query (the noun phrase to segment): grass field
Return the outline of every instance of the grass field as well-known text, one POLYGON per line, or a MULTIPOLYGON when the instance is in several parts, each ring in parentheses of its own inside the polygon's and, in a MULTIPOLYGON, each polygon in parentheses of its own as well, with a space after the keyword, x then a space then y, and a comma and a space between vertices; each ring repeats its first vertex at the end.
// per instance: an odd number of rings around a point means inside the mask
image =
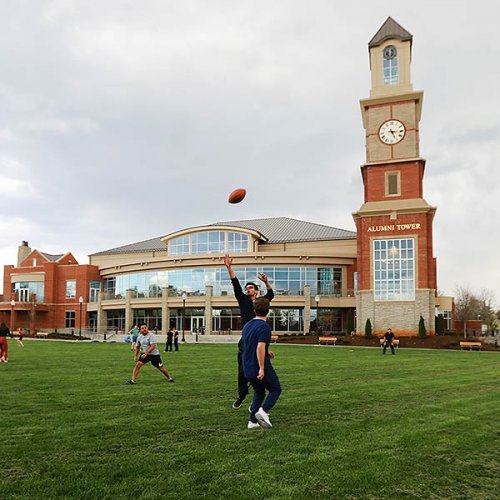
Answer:
POLYGON ((500 490, 500 354, 494 353, 401 349, 396 356, 381 356, 379 349, 275 345, 275 366, 283 386, 282 397, 271 413, 272 430, 247 430, 248 403, 239 410, 230 408, 235 395, 236 345, 183 345, 178 353, 161 354, 177 383, 170 385, 156 369, 145 365, 135 386, 123 386, 134 365, 128 345, 26 341, 24 350, 10 341, 10 364, 0 364, 0 413, 2 432, 0 443, 0 498, 223 498, 227 499, 316 498, 427 498, 497 498, 500 490))

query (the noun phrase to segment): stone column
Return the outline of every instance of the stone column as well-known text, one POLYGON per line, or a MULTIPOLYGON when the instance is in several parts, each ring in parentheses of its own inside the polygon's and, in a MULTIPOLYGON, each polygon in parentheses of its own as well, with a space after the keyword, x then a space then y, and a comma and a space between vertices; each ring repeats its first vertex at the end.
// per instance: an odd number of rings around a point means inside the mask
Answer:
POLYGON ((103 334, 105 332, 107 323, 107 314, 105 310, 103 309, 102 304, 102 293, 98 293, 98 299, 97 322, 97 333, 103 334))
POLYGON ((206 285, 205 290, 205 335, 212 335, 212 325, 213 319, 212 308, 213 286, 206 285))
POLYGON ((131 304, 131 300, 133 297, 133 290, 130 289, 126 291, 125 312, 125 332, 123 333, 127 333, 134 325, 133 324, 133 312, 131 304))
POLYGON ((311 294, 310 285, 304 285, 304 305, 303 320, 304 332, 305 334, 309 333, 310 328, 311 316, 311 294))
POLYGON ((170 314, 168 305, 169 291, 169 287, 162 287, 162 301, 161 305, 162 313, 162 329, 165 335, 168 331, 170 326, 170 314))

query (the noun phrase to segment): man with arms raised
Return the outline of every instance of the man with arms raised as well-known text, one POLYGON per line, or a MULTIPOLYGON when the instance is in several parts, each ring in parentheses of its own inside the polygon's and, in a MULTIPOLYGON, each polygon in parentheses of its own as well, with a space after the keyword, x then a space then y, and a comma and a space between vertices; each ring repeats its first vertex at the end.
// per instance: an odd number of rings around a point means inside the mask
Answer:
MULTIPOLYGON (((239 305, 242 329, 246 323, 255 317, 254 302, 258 296, 259 292, 259 286, 252 282, 245 283, 245 292, 242 291, 241 285, 232 268, 232 260, 227 253, 224 259, 224 263, 228 271, 234 291, 234 293, 239 305)), ((248 388, 248 382, 243 374, 242 361, 242 337, 238 344, 238 396, 232 405, 234 409, 240 408, 249 391, 248 388)), ((264 273, 259 273, 258 278, 265 284, 267 291, 264 297, 270 302, 274 297, 274 293, 267 277, 264 273)))
POLYGON ((140 333, 135 344, 134 357, 136 364, 133 370, 132 378, 124 383, 127 385, 131 385, 135 384, 140 370, 144 364, 151 362, 152 365, 165 375, 169 382, 174 382, 174 380, 164 366, 161 359, 159 351, 157 347, 157 341, 155 335, 149 332, 147 325, 143 324, 140 328, 140 333), (141 347, 143 352, 140 354, 141 347))
POLYGON ((243 352, 242 361, 244 374, 254 389, 254 396, 251 407, 250 419, 248 423, 248 430, 260 427, 268 428, 272 427, 268 413, 276 403, 281 393, 281 386, 278 377, 271 364, 271 359, 275 355, 268 349, 271 338, 271 328, 267 322, 267 315, 269 311, 269 301, 264 298, 256 298, 254 305, 256 317, 248 322, 243 329, 242 335, 243 341, 243 352))

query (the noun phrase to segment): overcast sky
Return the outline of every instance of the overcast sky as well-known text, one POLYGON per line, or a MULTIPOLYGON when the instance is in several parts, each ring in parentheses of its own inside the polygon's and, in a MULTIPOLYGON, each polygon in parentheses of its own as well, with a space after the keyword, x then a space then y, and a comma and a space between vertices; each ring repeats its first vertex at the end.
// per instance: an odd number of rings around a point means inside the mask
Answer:
POLYGON ((410 2, 305 0, 241 1, 235 0, 131 1, 99 0, 0 0, 0 266, 16 263, 18 244, 27 239, 31 247, 50 253, 72 252, 81 263, 88 263, 88 254, 191 227, 219 221, 286 216, 354 231, 352 215, 364 202, 360 166, 364 161, 364 133, 358 101, 369 96, 370 75, 367 43, 390 15, 413 35, 412 81, 415 90, 425 91, 421 127, 421 154, 427 161, 424 183, 424 199, 438 207, 434 224, 434 253, 438 262, 438 289, 452 295, 457 285, 491 289, 500 302, 499 212, 500 194, 500 56, 499 3, 491 0, 422 0, 410 2), (248 190, 247 198, 240 205, 228 205, 227 194, 240 185, 248 190))

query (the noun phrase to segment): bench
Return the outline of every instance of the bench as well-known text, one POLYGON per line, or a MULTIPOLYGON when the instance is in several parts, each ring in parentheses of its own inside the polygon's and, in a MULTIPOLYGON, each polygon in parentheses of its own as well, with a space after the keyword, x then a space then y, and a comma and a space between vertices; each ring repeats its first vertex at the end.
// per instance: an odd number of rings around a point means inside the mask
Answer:
POLYGON ((276 343, 277 343, 278 339, 278 335, 271 335, 271 342, 276 343))
POLYGON ((337 337, 327 336, 319 336, 318 339, 319 344, 325 343, 327 345, 331 344, 335 346, 336 345, 337 337))
MULTIPOLYGON (((393 339, 392 343, 394 347, 398 348, 400 340, 398 339, 393 339)), ((385 339, 381 338, 380 341, 380 345, 383 349, 383 344, 385 343, 385 339)))
POLYGON ((464 348, 468 348, 470 350, 476 349, 481 350, 482 345, 481 342, 475 342, 461 341, 460 344, 460 349, 463 350, 464 348))
POLYGON ((48 334, 47 332, 36 332, 36 338, 45 338, 49 335, 48 334))

